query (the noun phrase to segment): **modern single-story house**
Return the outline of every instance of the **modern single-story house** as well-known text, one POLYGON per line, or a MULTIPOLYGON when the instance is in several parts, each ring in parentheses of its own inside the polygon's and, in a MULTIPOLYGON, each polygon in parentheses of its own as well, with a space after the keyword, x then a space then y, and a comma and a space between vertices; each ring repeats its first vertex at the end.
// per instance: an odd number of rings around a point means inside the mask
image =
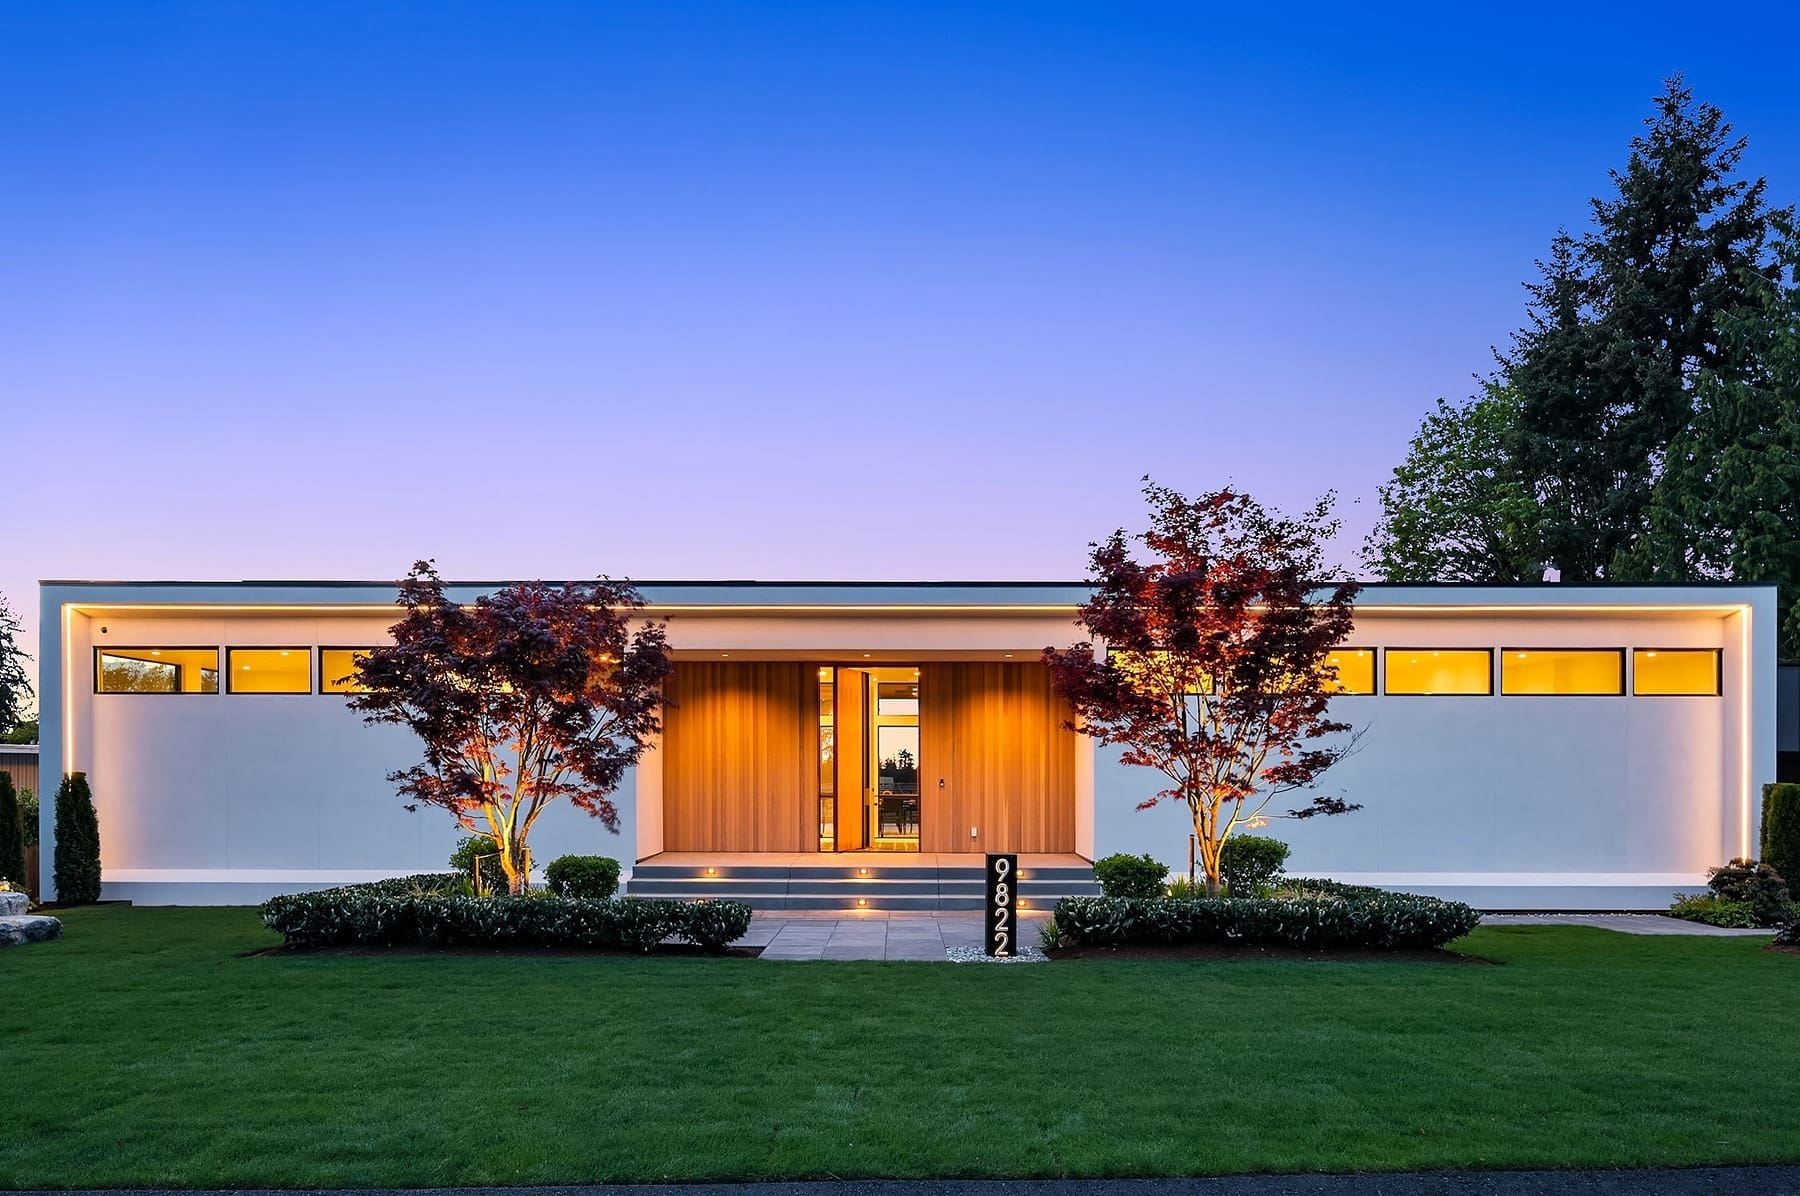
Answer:
MULTIPOLYGON (((547 814, 532 837, 538 862, 569 852, 611 854, 626 864, 629 893, 744 895, 768 904, 956 905, 978 891, 980 852, 1017 851, 1041 901, 1091 884, 1090 861, 1113 852, 1150 852, 1185 873, 1189 826, 1184 808, 1135 809, 1159 782, 1068 727, 1039 652, 1082 639, 1073 621, 1083 584, 644 582, 650 614, 667 619, 676 666, 662 740, 621 785, 619 834, 566 806, 547 814)), ((1327 774, 1324 787, 1362 805, 1356 812, 1266 827, 1293 847, 1289 871, 1455 897, 1491 909, 1644 909, 1703 883, 1705 868, 1755 851, 1761 785, 1776 778, 1776 595, 1772 585, 1368 585, 1358 599, 1354 633, 1341 646, 1338 714, 1363 732, 1357 751, 1327 774)), ((385 776, 419 757, 407 730, 364 725, 339 688, 356 650, 383 642, 397 615, 392 582, 43 582, 41 730, 44 772, 88 772, 103 834, 104 896, 148 903, 246 903, 286 891, 442 868, 460 832, 441 810, 406 811, 385 776)), ((53 802, 44 802, 43 847, 50 857, 53 802)), ((457 583, 452 595, 469 600, 492 586, 457 583)))

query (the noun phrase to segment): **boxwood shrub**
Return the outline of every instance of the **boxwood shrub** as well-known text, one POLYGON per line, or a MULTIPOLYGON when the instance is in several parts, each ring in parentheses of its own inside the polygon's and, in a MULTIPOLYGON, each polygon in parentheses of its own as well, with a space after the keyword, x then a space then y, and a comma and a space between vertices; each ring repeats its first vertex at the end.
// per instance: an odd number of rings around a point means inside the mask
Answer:
POLYGON ((1152 898, 1162 895, 1168 871, 1168 867, 1147 854, 1139 855, 1116 853, 1099 859, 1094 865, 1096 879, 1104 895, 1110 898, 1152 898))
POLYGON ((617 892, 621 868, 619 861, 610 857, 586 855, 564 855, 552 861, 545 870, 546 883, 553 894, 560 897, 585 898, 610 898, 617 892))
POLYGON ((1241 834, 1229 837, 1220 847, 1220 867, 1228 896, 1253 897, 1279 877, 1291 852, 1286 842, 1270 837, 1241 834))
POLYGON ((1424 896, 1348 888, 1348 892, 1278 898, 1065 898, 1056 905, 1054 918, 1060 934, 1070 945, 1213 944, 1275 945, 1324 949, 1436 949, 1476 928, 1481 916, 1467 905, 1424 896))
POLYGON ((605 948, 647 952, 669 937, 718 953, 748 930, 752 911, 745 903, 725 901, 688 902, 632 899, 591 899, 550 896, 482 897, 467 895, 467 879, 457 874, 426 874, 271 898, 261 906, 264 923, 292 945, 314 947, 354 945, 519 946, 605 948))

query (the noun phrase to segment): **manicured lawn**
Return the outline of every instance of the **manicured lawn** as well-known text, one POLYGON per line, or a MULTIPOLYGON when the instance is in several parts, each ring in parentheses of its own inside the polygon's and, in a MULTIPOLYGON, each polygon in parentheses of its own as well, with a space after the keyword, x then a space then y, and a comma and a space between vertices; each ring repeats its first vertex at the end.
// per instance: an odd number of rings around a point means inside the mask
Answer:
POLYGON ((64 942, 0 953, 0 1084, 8 1126, 0 1135, 0 1186, 413 1186, 739 1177, 1123 1175, 1278 1170, 1800 1161, 1800 959, 1761 950, 1762 939, 1638 938, 1570 927, 1484 929, 1459 945, 1505 965, 1083 962, 1001 967, 691 959, 246 956, 274 942, 251 910, 97 909, 69 912, 64 942))

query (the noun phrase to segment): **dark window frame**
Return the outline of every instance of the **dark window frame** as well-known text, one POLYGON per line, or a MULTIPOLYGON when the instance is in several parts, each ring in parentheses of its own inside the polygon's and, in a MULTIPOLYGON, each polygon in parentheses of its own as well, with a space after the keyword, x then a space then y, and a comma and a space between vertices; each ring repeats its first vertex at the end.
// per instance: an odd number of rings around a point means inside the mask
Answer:
POLYGON ((1386 647, 1382 648, 1381 673, 1381 697, 1457 698, 1494 697, 1497 691, 1495 659, 1495 649, 1491 647, 1449 646, 1440 645, 1435 647, 1406 646, 1386 647), (1387 656, 1395 652, 1404 653, 1483 653, 1488 657, 1487 678, 1487 688, 1481 692, 1435 693, 1413 692, 1394 693, 1390 687, 1391 672, 1387 667, 1387 656))
POLYGON ((1505 697, 1630 697, 1626 661, 1628 654, 1631 650, 1624 647, 1586 647, 1552 646, 1540 647, 1521 645, 1500 648, 1499 695, 1505 697), (1516 652, 1529 653, 1540 652, 1551 653, 1616 654, 1619 666, 1618 689, 1614 692, 1549 693, 1524 692, 1520 693, 1508 693, 1505 688, 1505 654, 1516 652))
POLYGON ((342 698, 353 696, 357 693, 367 691, 345 690, 335 690, 327 688, 323 662, 325 653, 329 651, 366 652, 375 650, 382 645, 332 645, 317 645, 315 652, 313 669, 314 681, 314 691, 317 695, 342 698))
POLYGON ((226 676, 225 692, 238 696, 308 696, 312 694, 317 658, 309 659, 307 670, 308 688, 300 690, 268 690, 254 691, 238 690, 233 683, 235 673, 232 668, 232 652, 301 652, 314 653, 314 647, 288 644, 266 645, 240 645, 224 647, 224 656, 226 676))
POLYGON ((1629 681, 1631 697, 1659 698, 1708 697, 1723 698, 1724 691, 1723 648, 1698 647, 1665 647, 1653 646, 1631 647, 1632 666, 1629 681), (1687 693, 1639 693, 1637 686, 1636 655, 1649 652, 1666 653, 1711 653, 1714 659, 1714 690, 1710 693, 1691 692, 1687 693))
MULTIPOLYGON (((1368 691, 1356 691, 1341 689, 1331 696, 1336 697, 1381 696, 1384 673, 1381 648, 1377 646, 1341 645, 1328 650, 1328 654, 1334 652, 1368 652, 1371 657, 1371 680, 1372 688, 1368 691)), ((1408 696, 1425 696, 1423 695, 1404 695, 1408 696)))
POLYGON ((219 670, 218 662, 224 658, 221 646, 214 644, 154 644, 150 645, 107 645, 93 647, 93 692, 95 696, 216 696, 223 692, 223 683, 216 680, 214 690, 187 690, 179 687, 183 677, 179 671, 187 666, 166 662, 177 671, 177 688, 170 690, 108 690, 103 687, 102 656, 129 652, 179 651, 183 652, 212 651, 215 655, 215 679, 219 670))

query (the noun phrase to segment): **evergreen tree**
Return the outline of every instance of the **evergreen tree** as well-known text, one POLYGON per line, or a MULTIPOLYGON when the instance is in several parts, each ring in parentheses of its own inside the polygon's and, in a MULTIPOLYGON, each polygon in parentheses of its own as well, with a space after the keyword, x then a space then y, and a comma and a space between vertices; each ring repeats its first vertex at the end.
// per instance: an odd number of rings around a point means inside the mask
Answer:
MULTIPOLYGON (((0 594, 0 736, 9 733, 25 722, 34 691, 22 663, 31 657, 18 645, 17 637, 22 627, 10 608, 4 596, 0 594)), ((35 742, 35 729, 31 742, 35 742)))
POLYGON ((56 838, 53 861, 53 874, 57 902, 66 905, 93 903, 99 899, 101 885, 100 837, 91 794, 85 773, 75 772, 64 777, 56 797, 56 838))
POLYGON ((1457 581, 1536 581, 1544 556, 1537 529, 1539 509, 1531 485, 1521 476, 1509 452, 1509 436, 1517 421, 1517 398, 1499 382, 1489 381, 1480 395, 1454 407, 1441 398, 1412 440, 1406 458, 1379 489, 1383 515, 1363 546, 1363 563, 1385 580, 1394 582, 1457 581))
POLYGON ((10 774, 0 771, 0 878, 23 886, 25 879, 25 859, 26 837, 21 807, 10 774))
POLYGON ((1750 277, 1750 303, 1722 318, 1723 368, 1702 372, 1695 386, 1696 410, 1690 426, 1674 440, 1649 504, 1646 534, 1623 563, 1622 576, 1666 580, 1731 579, 1780 583, 1783 657, 1800 659, 1800 235, 1790 214, 1777 214, 1776 257, 1783 271, 1774 278, 1750 277))
POLYGON ((1545 552, 1567 581, 1611 577, 1645 531, 1652 491, 1670 446, 1694 419, 1694 386, 1702 370, 1720 373, 1731 368, 1721 348, 1720 319, 1745 302, 1755 281, 1777 272, 1768 250, 1771 214, 1763 202, 1765 181, 1741 179, 1735 174, 1745 145, 1715 106, 1696 101, 1680 76, 1670 77, 1643 134, 1633 140, 1626 167, 1612 172, 1616 196, 1593 201, 1594 228, 1579 238, 1560 233, 1532 291, 1531 321, 1502 360, 1502 372, 1520 400, 1512 453, 1525 476, 1537 479, 1545 552))

